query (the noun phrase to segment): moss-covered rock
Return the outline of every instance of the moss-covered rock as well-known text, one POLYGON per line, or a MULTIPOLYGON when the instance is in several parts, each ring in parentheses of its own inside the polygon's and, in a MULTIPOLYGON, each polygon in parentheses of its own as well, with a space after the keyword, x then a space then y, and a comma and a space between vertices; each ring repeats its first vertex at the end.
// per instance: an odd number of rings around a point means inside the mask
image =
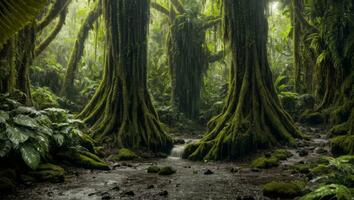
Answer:
POLYGON ((123 149, 120 149, 116 155, 114 155, 110 156, 110 160, 117 161, 124 161, 133 160, 139 158, 134 152, 126 148, 121 148, 123 149))
POLYGON ((339 136, 332 139, 331 140, 331 150, 332 154, 336 156, 349 154, 353 155, 354 153, 354 135, 347 135, 345 136, 339 136))
POLYGON ((47 181, 55 183, 63 182, 64 180, 64 176, 65 170, 61 167, 53 164, 48 163, 44 164, 40 164, 37 169, 36 171, 32 171, 27 174, 35 178, 36 180, 41 181, 47 181))
POLYGON ((320 164, 310 170, 310 173, 311 177, 321 176, 322 175, 330 173, 330 168, 328 168, 328 166, 324 164, 320 164))
POLYGON ((171 175, 177 172, 176 171, 175 169, 174 169, 170 166, 166 166, 164 167, 163 167, 160 169, 158 174, 161 175, 171 175))
POLYGON ((284 182, 277 182, 273 181, 273 182, 268 183, 263 186, 263 194, 268 197, 277 198, 292 198, 303 195, 302 194, 303 188, 305 187, 305 183, 296 181, 288 183, 284 182))
POLYGON ((154 165, 149 167, 148 166, 147 172, 150 173, 157 173, 161 170, 160 169, 158 166, 154 165))
POLYGON ((320 187, 314 191, 306 195, 299 200, 352 200, 353 196, 348 188, 342 185, 332 184, 331 185, 327 185, 320 187))
POLYGON ((272 154, 272 156, 280 160, 285 160, 293 156, 293 154, 289 151, 285 149, 279 149, 275 150, 272 154))
POLYGON ((340 136, 347 135, 349 131, 350 128, 349 123, 341 123, 343 124, 339 124, 330 129, 330 137, 340 136))
POLYGON ((295 164, 297 165, 293 165, 291 168, 293 169, 293 172, 304 174, 309 174, 311 172, 311 168, 312 168, 310 164, 295 164))
POLYGON ((71 150, 73 151, 62 152, 57 154, 58 157, 68 161, 72 164, 76 166, 85 168, 90 169, 106 170, 110 170, 109 165, 104 161, 94 154, 91 153, 87 151, 75 151, 71 150))
POLYGON ((253 161, 252 160, 251 166, 252 168, 265 169, 266 169, 279 166, 280 163, 278 158, 271 156, 273 157, 268 158, 263 156, 258 158, 253 161))

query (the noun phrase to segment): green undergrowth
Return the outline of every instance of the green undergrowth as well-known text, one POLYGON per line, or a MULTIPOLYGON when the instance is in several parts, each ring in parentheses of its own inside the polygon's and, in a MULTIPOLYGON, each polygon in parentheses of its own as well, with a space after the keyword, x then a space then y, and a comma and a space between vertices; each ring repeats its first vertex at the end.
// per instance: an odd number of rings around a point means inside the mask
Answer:
MULTIPOLYGON (((22 174, 30 175, 38 180, 59 182, 62 178, 64 172, 59 167, 48 170, 45 168, 53 165, 43 163, 68 163, 75 166, 93 169, 109 169, 107 164, 103 160, 96 156, 96 149, 95 142, 89 135, 84 133, 87 130, 83 122, 73 119, 71 115, 65 110, 57 108, 48 108, 44 110, 37 110, 31 107, 26 107, 16 101, 11 99, 6 95, 1 95, 0 100, 0 176, 2 170, 14 168, 18 178, 22 174), (61 154, 65 154, 69 156, 60 157, 61 154)), ((7 184, 4 188, 12 184, 7 184)))
POLYGON ((109 157, 109 160, 116 161, 123 161, 134 160, 140 157, 135 153, 132 151, 126 148, 121 148, 123 149, 119 149, 117 154, 114 154, 109 157))

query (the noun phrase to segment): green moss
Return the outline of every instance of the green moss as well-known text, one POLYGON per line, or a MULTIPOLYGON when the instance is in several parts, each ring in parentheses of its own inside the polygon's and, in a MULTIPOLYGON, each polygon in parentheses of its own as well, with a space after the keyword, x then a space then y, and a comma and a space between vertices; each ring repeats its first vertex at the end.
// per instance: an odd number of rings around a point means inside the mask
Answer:
POLYGON ((128 149, 124 148, 123 148, 118 151, 118 154, 111 156, 110 159, 114 161, 124 161, 137 159, 138 157, 134 152, 128 149))
POLYGON ((177 172, 176 171, 176 170, 169 166, 165 166, 167 167, 162 167, 159 171, 159 175, 171 175, 177 172))
POLYGON ((332 154, 336 156, 349 154, 353 155, 354 153, 354 135, 347 135, 345 136, 340 136, 336 137, 331 140, 331 150, 332 154))
POLYGON ((47 115, 52 122, 59 123, 66 123, 68 120, 68 112, 66 110, 57 108, 49 108, 44 110, 45 115, 47 115))
POLYGON ((64 181, 64 175, 65 171, 62 167, 48 163, 44 164, 40 164, 36 171, 32 171, 27 174, 35 178, 36 180, 41 181, 47 181, 55 183, 62 182, 64 181))
POLYGON ((332 184, 331 185, 327 185, 320 187, 314 191, 301 198, 300 200, 323 200, 327 199, 340 200, 352 200, 353 197, 350 190, 346 187, 342 185, 332 184))
POLYGON ((331 137, 338 136, 342 136, 348 134, 350 128, 349 123, 343 123, 335 126, 331 129, 330 130, 330 135, 331 137))
POLYGON ((154 165, 155 166, 152 166, 148 167, 147 172, 150 173, 157 173, 161 170, 160 169, 159 167, 154 165))
POLYGON ((310 124, 321 124, 325 122, 326 120, 326 118, 324 114, 319 112, 315 112, 313 113, 304 113, 301 117, 300 122, 310 124))
POLYGON ((291 152, 285 149, 278 149, 274 151, 272 155, 274 157, 280 160, 286 160, 286 159, 291 157, 294 155, 291 152))
POLYGON ((66 152, 58 153, 57 156, 63 159, 68 161, 72 164, 76 166, 85 168, 90 169, 108 170, 110 169, 108 164, 97 156, 96 155, 86 151, 68 151, 66 152))
POLYGON ((58 98, 56 95, 51 92, 49 88, 45 87, 43 88, 37 88, 33 90, 32 95, 33 100, 36 108, 41 109, 41 110, 44 109, 48 108, 59 107, 58 98))
POLYGON ((265 196, 275 198, 292 198, 303 195, 302 194, 302 191, 305 185, 305 183, 303 182, 292 182, 288 183, 284 182, 277 182, 273 181, 273 182, 268 183, 263 186, 263 192, 265 196))
POLYGON ((314 178, 314 176, 318 176, 330 173, 330 170, 327 165, 323 164, 319 164, 319 165, 312 169, 311 170, 311 174, 314 178))
POLYGON ((304 174, 309 174, 311 170, 311 166, 308 164, 297 164, 293 166, 292 167, 295 172, 296 172, 304 174))
POLYGON ((280 162, 279 161, 276 157, 273 157, 267 158, 263 156, 258 158, 253 161, 252 160, 251 167, 253 168, 266 169, 279 166, 280 162))

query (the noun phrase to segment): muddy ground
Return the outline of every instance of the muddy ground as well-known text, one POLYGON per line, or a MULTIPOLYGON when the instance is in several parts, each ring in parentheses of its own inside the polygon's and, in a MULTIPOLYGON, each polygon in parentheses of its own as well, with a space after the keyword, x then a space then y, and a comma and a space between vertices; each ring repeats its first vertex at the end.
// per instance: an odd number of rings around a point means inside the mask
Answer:
POLYGON ((122 199, 178 199, 199 200, 212 199, 218 200, 225 199, 269 199, 263 196, 261 186, 266 183, 274 180, 279 181, 290 181, 298 179, 305 179, 304 175, 294 173, 290 166, 299 163, 305 163, 327 154, 323 149, 328 150, 328 142, 323 130, 318 128, 302 127, 302 130, 310 136, 310 140, 306 141, 299 141, 300 146, 295 149, 289 149, 294 155, 289 159, 285 161, 278 167, 270 169, 260 170, 252 169, 248 166, 252 157, 242 161, 234 162, 194 162, 182 159, 178 157, 184 146, 177 146, 170 157, 163 159, 156 159, 126 162, 112 163, 112 170, 108 171, 85 170, 79 169, 70 169, 64 183, 57 184, 45 183, 36 184, 29 186, 23 186, 13 195, 4 196, 4 200, 81 200, 122 199), (157 174, 147 173, 147 168, 152 165, 165 166, 171 166, 177 170, 175 174, 168 176, 161 176, 157 174), (321 147, 322 151, 317 150, 321 147))

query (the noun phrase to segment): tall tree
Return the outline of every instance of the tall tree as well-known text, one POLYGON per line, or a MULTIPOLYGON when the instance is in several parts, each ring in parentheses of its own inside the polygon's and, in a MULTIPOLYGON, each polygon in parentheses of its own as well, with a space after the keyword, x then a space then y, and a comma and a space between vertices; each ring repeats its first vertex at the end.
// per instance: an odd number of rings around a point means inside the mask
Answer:
POLYGON ((152 104, 147 87, 147 37, 150 5, 148 0, 104 0, 104 15, 107 31, 106 35, 107 53, 103 78, 102 82, 91 100, 82 112, 78 117, 83 119, 92 126, 95 138, 101 141, 108 141, 115 146, 120 147, 127 147, 139 149, 147 149, 155 152, 162 151, 169 151, 172 145, 171 138, 166 134, 161 126, 158 116, 152 104))
POLYGON ((201 160, 237 159, 251 152, 254 152, 261 148, 267 148, 282 144, 295 144, 295 137, 301 137, 301 134, 295 126, 291 118, 283 109, 274 88, 272 77, 267 58, 267 39, 268 27, 267 20, 265 16, 266 0, 223 0, 225 31, 226 39, 229 41, 232 53, 232 64, 230 74, 230 87, 228 96, 222 113, 213 119, 209 124, 210 131, 205 134, 201 141, 187 146, 183 156, 190 159, 201 160))
POLYGON ((73 97, 74 90, 74 82, 78 68, 79 63, 84 52, 85 42, 94 23, 98 19, 102 12, 102 8, 101 1, 99 1, 95 7, 96 8, 92 9, 84 21, 81 27, 77 36, 75 44, 73 49, 68 63, 64 80, 61 90, 61 95, 65 96, 70 98, 73 97))
POLYGON ((213 17, 209 17, 201 16, 200 10, 194 9, 193 11, 187 12, 184 5, 178 0, 171 0, 172 7, 169 10, 156 3, 152 3, 152 7, 164 14, 168 17, 171 25, 168 35, 167 46, 169 64, 171 77, 172 93, 172 104, 178 111, 185 114, 185 116, 191 119, 195 119, 198 117, 200 108, 200 98, 204 75, 208 68, 209 64, 215 62, 223 57, 224 53, 220 52, 216 54, 212 54, 207 47, 205 36, 207 30, 210 28, 220 24, 220 19, 213 17))

